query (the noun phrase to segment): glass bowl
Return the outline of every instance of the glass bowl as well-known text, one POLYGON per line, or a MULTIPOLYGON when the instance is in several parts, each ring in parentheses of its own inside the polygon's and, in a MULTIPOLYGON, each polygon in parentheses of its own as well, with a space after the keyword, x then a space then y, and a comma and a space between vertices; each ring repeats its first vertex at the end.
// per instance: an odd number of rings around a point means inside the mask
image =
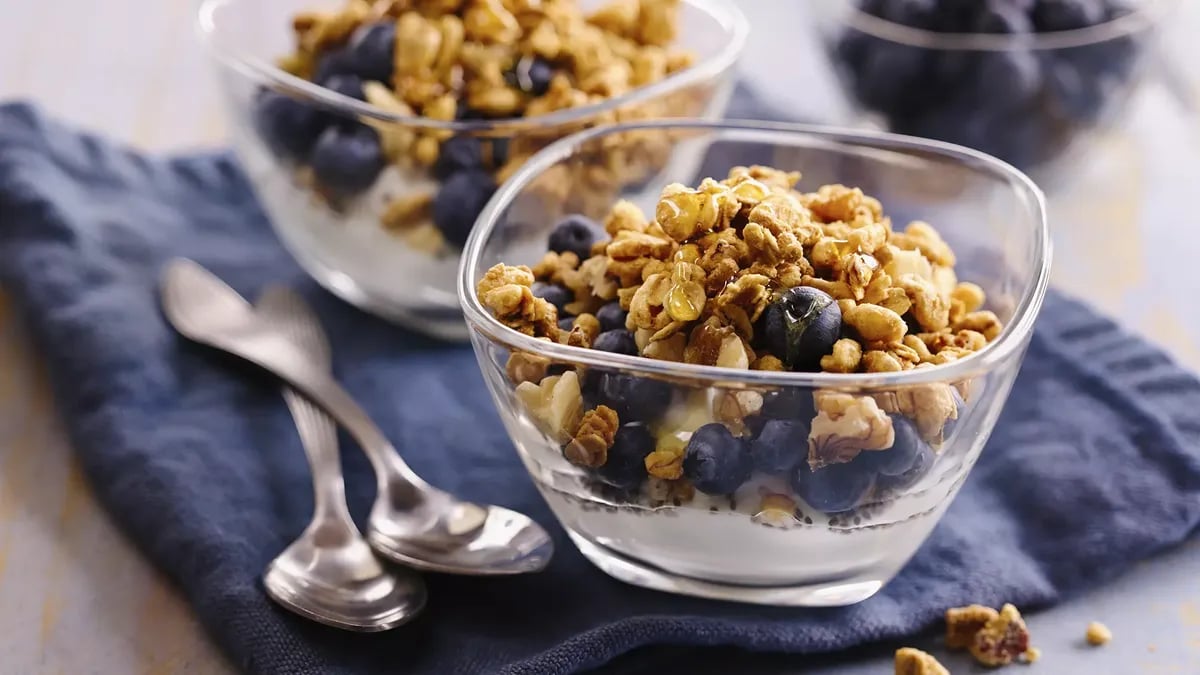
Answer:
MULTIPOLYGON (((485 209, 464 251, 458 289, 480 366, 508 432, 533 481, 579 550, 606 573, 631 584, 698 596, 777 605, 845 605, 868 598, 896 574, 931 532, 972 468, 995 423, 1019 369, 1047 286, 1050 246, 1042 194, 1028 178, 1007 164, 967 148, 895 135, 783 124, 666 120, 585 130, 540 152, 503 185, 485 209), (846 374, 753 371, 671 362, 581 348, 530 337, 498 322, 477 299, 476 285, 493 264, 535 264, 546 250, 548 233, 563 212, 573 210, 552 187, 563 178, 588 169, 613 148, 636 142, 647 133, 671 140, 673 152, 691 157, 659 180, 695 185, 702 177, 724 175, 731 166, 757 164, 804 172, 799 190, 834 182, 857 186, 880 199, 894 221, 919 218, 934 224, 957 253, 959 278, 980 284, 1006 328, 986 348, 954 363, 890 374, 846 374), (830 401, 912 415, 917 423, 933 402, 952 402, 937 429, 941 442, 928 445, 904 472, 865 469, 866 483, 842 470, 822 475, 803 462, 782 475, 757 469, 730 494, 707 495, 683 482, 650 478, 636 460, 647 452, 681 447, 700 426, 716 423, 742 438, 755 438, 771 419, 807 422, 830 401), (616 409, 623 425, 642 428, 617 441, 636 461, 585 470, 565 458, 564 449, 577 413, 600 402, 616 409)), ((769 446, 784 457, 805 457, 809 444, 804 436, 769 446)), ((659 192, 648 188, 621 194, 651 214, 659 192)), ((608 209, 596 200, 592 218, 608 209)))
MULTIPOLYGON (((465 339, 466 333, 454 288, 460 248, 482 201, 471 208, 472 199, 447 198, 448 210, 475 210, 454 219, 466 223, 453 232, 434 227, 431 200, 450 179, 433 167, 400 161, 389 163, 367 187, 351 197, 335 199, 314 183, 311 167, 287 148, 289 139, 274 143, 257 117, 280 94, 323 111, 329 125, 360 121, 373 127, 383 141, 401 144, 415 140, 475 137, 497 179, 514 164, 502 168, 503 157, 522 157, 569 133, 604 122, 678 116, 715 118, 723 112, 732 85, 731 70, 744 44, 747 28, 744 17, 729 0, 684 0, 680 6, 678 38, 674 46, 694 52, 695 64, 622 96, 575 108, 524 118, 443 121, 398 113, 329 90, 275 68, 272 61, 291 50, 291 17, 302 11, 340 7, 340 0, 204 0, 199 13, 198 30, 215 58, 236 151, 280 239, 306 271, 332 292, 354 304, 425 333, 449 339, 465 339)), ((624 156, 609 155, 607 165, 583 178, 592 182, 641 181, 660 168, 668 149, 649 140, 624 156)), ((298 136, 315 137, 321 130, 301 126, 298 136)), ((603 4, 598 0, 579 0, 585 11, 603 4)))
MULTIPOLYGON (((1174 0, 1137 0, 1128 3, 1124 14, 1110 14, 1103 23, 1074 30, 1022 34, 937 32, 885 20, 888 11, 901 11, 900 3, 857 3, 844 0, 819 0, 811 5, 824 48, 852 105, 857 108, 860 125, 961 144, 989 153, 1044 179, 1085 145, 1088 137, 1115 124, 1152 63, 1154 50, 1174 0)), ((927 21, 938 22, 939 15, 931 11, 927 21)), ((910 9, 929 5, 909 2, 910 9)))

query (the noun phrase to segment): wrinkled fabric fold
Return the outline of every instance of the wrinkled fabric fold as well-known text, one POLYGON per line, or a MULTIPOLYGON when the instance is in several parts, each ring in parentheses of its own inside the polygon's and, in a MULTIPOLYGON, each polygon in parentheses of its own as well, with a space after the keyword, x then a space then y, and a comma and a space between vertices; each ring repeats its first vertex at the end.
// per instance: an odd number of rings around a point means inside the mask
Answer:
MULTIPOLYGON (((841 609, 804 610, 747 606, 679 597, 623 585, 595 569, 577 553, 534 490, 501 425, 468 346, 442 344, 382 322, 334 299, 308 279, 281 248, 237 165, 225 152, 156 159, 60 126, 26 104, 0 106, 0 282, 15 300, 47 366, 57 405, 92 488, 123 531, 177 584, 203 624, 239 668, 253 673, 575 673, 645 645, 733 645, 754 651, 825 652, 912 634, 936 624, 946 606, 975 602, 1042 607, 1121 572, 1138 560, 1186 539, 1200 521, 1200 382, 1156 348, 1071 298, 1051 291, 1011 398, 973 474, 935 532, 896 580, 867 602, 841 609), (195 258, 250 298, 269 283, 288 283, 310 299, 331 335, 337 375, 423 476, 464 497, 525 511, 551 530, 559 550, 542 574, 497 580, 429 576, 430 608, 415 623, 383 635, 352 635, 308 623, 272 605, 260 587, 260 571, 304 526, 312 510, 308 471, 294 428, 276 386, 178 338, 161 318, 156 292, 157 276, 165 260, 178 255, 195 258)), ((344 452, 351 509, 361 518, 374 495, 369 465, 349 443, 344 452)), ((736 117, 765 116, 742 108, 736 117)))

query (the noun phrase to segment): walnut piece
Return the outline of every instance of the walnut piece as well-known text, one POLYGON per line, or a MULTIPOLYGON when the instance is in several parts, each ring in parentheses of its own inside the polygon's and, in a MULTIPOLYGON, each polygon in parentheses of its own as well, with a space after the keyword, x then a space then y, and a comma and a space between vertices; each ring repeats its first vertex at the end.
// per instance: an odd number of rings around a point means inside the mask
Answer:
POLYGON ((533 419, 540 429, 560 444, 568 442, 578 428, 583 405, 579 381, 575 371, 567 371, 563 375, 546 377, 540 383, 524 382, 518 385, 514 391, 515 395, 524 405, 533 419))
POLYGON ((883 450, 891 447, 895 438, 891 420, 872 398, 835 392, 819 391, 814 397, 818 413, 812 424, 809 436, 809 452, 808 461, 811 469, 818 470, 826 465, 851 461, 863 450, 883 450))

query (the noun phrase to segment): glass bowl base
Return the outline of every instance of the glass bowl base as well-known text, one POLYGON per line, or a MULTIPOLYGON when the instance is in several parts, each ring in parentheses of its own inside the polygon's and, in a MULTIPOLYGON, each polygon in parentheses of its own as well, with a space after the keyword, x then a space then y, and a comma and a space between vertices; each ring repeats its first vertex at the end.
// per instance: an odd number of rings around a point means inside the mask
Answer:
POLYGON ((397 324, 435 338, 450 341, 466 341, 470 335, 460 309, 456 307, 408 307, 397 305, 390 297, 382 297, 359 284, 349 275, 326 266, 314 257, 306 254, 301 247, 287 245, 288 250, 303 269, 324 288, 339 298, 358 308, 397 324))
POLYGON ((870 598, 883 586, 891 575, 859 574, 848 578, 793 585, 744 585, 704 580, 676 574, 625 555, 591 540, 568 528, 568 534, 575 545, 588 560, 610 576, 629 584, 666 592, 712 599, 764 605, 810 607, 834 607, 854 604, 870 598))

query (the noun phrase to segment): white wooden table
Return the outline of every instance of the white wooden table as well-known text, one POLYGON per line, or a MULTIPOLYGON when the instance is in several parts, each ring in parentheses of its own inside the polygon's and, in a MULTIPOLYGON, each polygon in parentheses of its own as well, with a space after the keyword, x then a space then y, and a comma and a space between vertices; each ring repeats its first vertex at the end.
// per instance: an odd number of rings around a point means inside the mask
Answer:
MULTIPOLYGON (((0 293, 0 673, 146 673, 223 673, 229 668, 201 632, 178 594, 125 541, 93 500, 58 421, 41 365, 7 299, 0 293)), ((1051 201, 1058 252, 1054 279, 1058 286, 1082 296, 1161 343, 1193 369, 1200 369, 1200 318, 1194 291, 1200 278, 1200 223, 1194 205, 1200 180, 1200 118, 1181 114, 1161 89, 1151 88, 1141 97, 1128 123, 1079 169, 1080 175, 1051 201)), ((224 136, 207 65, 191 34, 192 0, 43 0, 36 2, 0 1, 0 99, 31 96, 56 115, 146 148, 176 150, 220 144, 224 136)), ((1148 562, 1114 585, 1032 619, 1050 658, 1040 672, 1200 673, 1200 586, 1192 572, 1200 568, 1200 545, 1194 543, 1159 560, 1148 562), (1105 620, 1116 629, 1117 641, 1105 651, 1086 653, 1046 642, 1069 643, 1093 617, 1105 620)), ((740 2, 755 24, 756 36, 745 58, 744 73, 801 109, 814 89, 792 90, 766 77, 782 64, 799 83, 814 65, 809 46, 785 31, 801 29, 803 5, 770 0, 740 2)), ((885 654, 860 665, 822 666, 821 673, 885 673, 885 654)), ((1187 16, 1180 21, 1180 36, 1200 31, 1200 3, 1188 3, 1187 16)), ((1177 48, 1197 64, 1200 46, 1183 43, 1177 48)), ((1200 93, 1200 72, 1186 72, 1194 89, 1200 93)))

